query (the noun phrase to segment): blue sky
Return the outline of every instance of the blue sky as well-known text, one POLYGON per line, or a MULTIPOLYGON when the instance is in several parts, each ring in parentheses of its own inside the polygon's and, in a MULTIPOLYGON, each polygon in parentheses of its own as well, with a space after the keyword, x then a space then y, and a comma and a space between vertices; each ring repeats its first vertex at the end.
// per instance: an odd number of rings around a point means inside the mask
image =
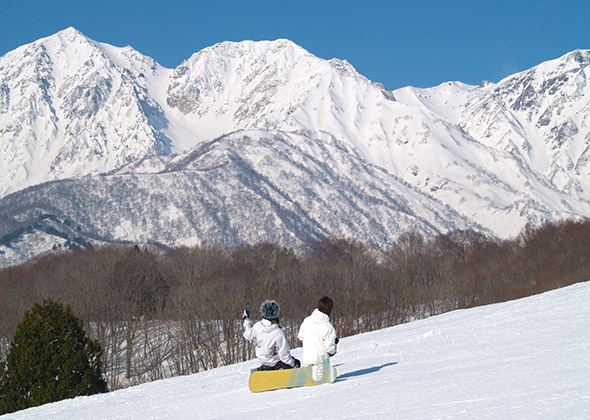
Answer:
POLYGON ((238 0, 180 1, 70 0, 2 0, 0 20, 0 55, 22 45, 72 26, 95 40, 119 46, 129 45, 167 67, 174 67, 195 52, 221 41, 290 39, 315 55, 327 59, 335 57, 348 60, 363 75, 392 89, 407 86, 430 87, 453 79, 476 85, 483 80, 498 81, 502 78, 578 48, 590 49, 590 0, 573 1, 463 0, 376 1, 238 0))

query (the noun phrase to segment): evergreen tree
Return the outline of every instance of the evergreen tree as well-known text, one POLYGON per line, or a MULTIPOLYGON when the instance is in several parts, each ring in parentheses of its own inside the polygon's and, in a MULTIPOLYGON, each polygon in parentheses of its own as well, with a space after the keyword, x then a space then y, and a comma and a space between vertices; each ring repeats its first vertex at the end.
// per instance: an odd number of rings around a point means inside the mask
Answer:
POLYGON ((4 365, 0 370, 3 374, 0 380, 0 414, 16 411, 26 408, 81 395, 88 395, 108 391, 101 370, 102 365, 101 358, 102 351, 99 344, 86 336, 82 323, 73 313, 70 307, 46 299, 42 305, 36 304, 26 313, 23 321, 19 324, 4 365))

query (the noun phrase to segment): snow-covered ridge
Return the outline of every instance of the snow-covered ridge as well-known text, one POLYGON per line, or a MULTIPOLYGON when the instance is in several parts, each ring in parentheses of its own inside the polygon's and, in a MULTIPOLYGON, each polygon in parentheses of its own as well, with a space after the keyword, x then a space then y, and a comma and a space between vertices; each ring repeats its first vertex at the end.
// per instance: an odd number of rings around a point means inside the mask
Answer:
MULTIPOLYGON (((0 197, 9 212, 0 229, 0 238, 46 211, 62 219, 73 217, 63 197, 55 196, 54 184, 43 185, 46 181, 87 182, 80 177, 91 176, 97 185, 108 179, 97 175, 128 173, 153 176, 151 195, 190 195, 160 184, 164 168, 176 167, 173 163, 189 158, 210 144, 231 143, 239 156, 243 143, 235 140, 254 132, 265 133, 257 148, 261 158, 252 162, 252 171, 264 174, 269 185, 289 189, 283 178, 287 168, 306 163, 273 149, 273 138, 289 139, 289 147, 329 163, 331 183, 322 184, 322 198, 344 190, 339 181, 351 178, 346 159, 354 159, 364 173, 353 194, 361 201, 340 202, 351 221, 313 208, 313 194, 304 200, 290 196, 287 208, 302 200, 308 203, 298 208, 308 216, 309 239, 334 235, 369 236, 374 232, 356 231, 360 213, 374 207, 363 193, 385 177, 411 187, 411 200, 429 208, 442 207, 435 218, 427 211, 416 225, 436 233, 463 226, 505 237, 516 235, 527 224, 536 225, 557 219, 590 217, 590 98, 588 85, 590 50, 577 50, 500 81, 473 86, 451 81, 430 89, 403 88, 392 92, 359 74, 350 63, 339 59, 321 60, 289 40, 225 42, 201 50, 173 69, 167 69, 130 47, 116 47, 91 40, 71 27, 54 35, 16 49, 0 58, 0 179, 0 197), (46 190, 42 203, 13 212, 30 186, 36 191, 46 190)), ((232 237, 195 236, 195 229, 185 230, 170 246, 182 243, 232 242, 236 237, 274 240, 277 236, 302 239, 293 229, 280 233, 234 227, 232 237)), ((148 214, 146 224, 123 230, 111 240, 122 241, 174 236, 171 231, 157 232, 154 227, 171 225, 162 214, 148 214)), ((391 215, 381 223, 390 227, 379 236, 393 238, 409 225, 391 205, 381 203, 379 213, 391 215)), ((237 192, 224 201, 219 220, 242 220, 237 192)), ((246 187, 243 169, 225 174, 223 182, 236 192, 246 187)), ((285 208, 272 206, 261 217, 266 220, 280 219, 285 208)), ((116 184, 104 189, 103 202, 122 196, 116 184)), ((84 223, 80 224, 88 239, 106 237, 84 223)), ((193 191, 206 202, 219 202, 206 190, 193 191)), ((189 206, 178 212, 186 223, 194 217, 189 206)), ((91 207, 78 203, 88 212, 83 219, 98 219, 91 207)), ((255 228, 258 216, 249 215, 244 224, 255 228)), ((3 249, 0 243, 0 256, 20 252, 17 248, 3 249)), ((112 217, 133 220, 132 210, 112 217)), ((402 201, 396 188, 390 191, 394 203, 402 201)), ((303 185, 315 185, 314 178, 297 179, 303 185)), ((129 208, 124 202, 116 201, 111 208, 129 208)), ((23 236, 22 247, 32 247, 23 236)), ((220 221, 212 230, 221 231, 220 221)))
MULTIPOLYGON (((587 321, 590 317, 590 283, 586 282, 521 300, 454 312, 382 330, 342 339, 337 353, 332 360, 340 376, 333 384, 253 394, 249 392, 247 382, 249 370, 257 366, 255 360, 192 375, 153 382, 110 393, 67 400, 2 416, 3 420, 68 419, 195 419, 256 419, 280 416, 285 419, 328 417, 342 419, 370 418, 375 419, 475 419, 563 419, 580 420, 589 418, 588 389, 590 385, 590 325, 587 321)), ((301 349, 293 349, 293 354, 299 358, 301 349)))

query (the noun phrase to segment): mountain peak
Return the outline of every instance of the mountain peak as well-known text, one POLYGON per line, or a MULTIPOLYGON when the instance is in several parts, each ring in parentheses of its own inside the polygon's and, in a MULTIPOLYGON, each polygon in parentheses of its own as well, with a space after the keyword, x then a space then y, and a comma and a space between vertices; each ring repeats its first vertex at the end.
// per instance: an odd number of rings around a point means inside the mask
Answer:
MULTIPOLYGON (((322 74, 331 67, 328 62, 315 56, 291 41, 283 39, 272 41, 261 41, 223 42, 204 49, 194 54, 174 69, 167 92, 167 103, 186 115, 196 113, 200 116, 209 113, 233 115, 235 121, 245 121, 246 115, 258 113, 274 99, 284 102, 290 100, 290 95, 300 95, 307 88, 310 80, 322 74), (300 91, 285 93, 284 88, 289 86, 300 91), (283 94, 280 99, 274 95, 282 88, 283 94), (228 113, 232 103, 238 107, 228 113), (222 106, 224 110, 214 109, 222 106)), ((228 130, 216 135, 233 131, 228 130)))
POLYGON ((86 35, 85 35, 74 27, 71 26, 58 32, 52 36, 57 36, 63 39, 66 39, 71 40, 80 37, 87 39, 86 35))
POLYGON ((85 44, 94 46, 97 44, 81 32, 73 27, 69 27, 49 36, 41 39, 35 42, 45 46, 49 51, 53 50, 54 51, 59 50, 72 45, 80 46, 85 44))
POLYGON ((21 47, 0 58, 0 148, 6 151, 0 158, 0 168, 7 168, 0 183, 0 195, 45 181, 108 171, 148 154, 168 152, 163 134, 150 126, 150 118, 161 119, 157 104, 147 93, 146 75, 151 69, 149 59, 144 63, 125 49, 110 46, 93 41, 72 26, 50 36, 21 47))
POLYGON ((301 57, 305 56, 310 57, 315 57, 303 48, 291 41, 286 39, 278 39, 273 41, 252 41, 248 40, 240 42, 228 41, 221 42, 195 53, 187 60, 183 63, 203 62, 208 60, 223 66, 227 66, 230 61, 255 62, 262 60, 266 62, 281 60, 290 67, 293 67, 301 57))
POLYGON ((565 57, 569 60, 576 62, 585 67, 590 65, 590 50, 577 49, 569 53, 564 56, 565 57))
POLYGON ((278 52, 287 49, 298 49, 303 50, 302 47, 290 40, 282 38, 274 40, 260 40, 256 41, 252 40, 234 41, 223 41, 213 45, 213 46, 206 48, 202 51, 211 50, 222 50, 226 52, 230 52, 233 50, 242 51, 246 50, 255 51, 269 50, 278 52))

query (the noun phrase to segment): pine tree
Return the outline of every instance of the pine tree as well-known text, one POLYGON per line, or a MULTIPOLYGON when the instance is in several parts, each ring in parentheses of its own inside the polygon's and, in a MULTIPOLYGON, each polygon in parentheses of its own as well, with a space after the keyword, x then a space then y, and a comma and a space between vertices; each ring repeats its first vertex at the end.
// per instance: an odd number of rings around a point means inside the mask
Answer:
POLYGON ((18 326, 3 368, 3 376, 0 381, 0 414, 16 411, 26 408, 81 395, 89 395, 107 391, 107 387, 101 371, 102 364, 101 357, 102 351, 99 344, 86 336, 82 323, 73 313, 70 307, 46 299, 42 305, 36 304, 25 315, 24 319, 18 326))

